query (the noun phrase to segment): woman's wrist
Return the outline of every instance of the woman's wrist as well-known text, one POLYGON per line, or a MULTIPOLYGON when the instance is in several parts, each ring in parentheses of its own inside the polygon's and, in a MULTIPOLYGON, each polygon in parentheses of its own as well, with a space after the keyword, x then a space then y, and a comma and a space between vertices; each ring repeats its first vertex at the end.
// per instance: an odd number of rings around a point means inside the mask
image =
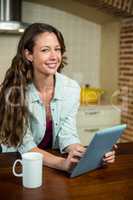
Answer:
POLYGON ((66 159, 62 157, 57 157, 56 160, 54 168, 55 166, 55 168, 63 171, 67 171, 68 170, 66 164, 66 159))

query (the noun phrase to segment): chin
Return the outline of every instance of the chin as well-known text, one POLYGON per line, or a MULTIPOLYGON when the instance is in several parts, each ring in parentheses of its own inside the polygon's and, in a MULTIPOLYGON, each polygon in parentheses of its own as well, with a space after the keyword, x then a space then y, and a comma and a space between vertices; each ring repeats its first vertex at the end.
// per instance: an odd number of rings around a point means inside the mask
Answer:
POLYGON ((49 69, 51 70, 47 70, 46 74, 49 75, 54 75, 57 71, 57 69, 49 69))

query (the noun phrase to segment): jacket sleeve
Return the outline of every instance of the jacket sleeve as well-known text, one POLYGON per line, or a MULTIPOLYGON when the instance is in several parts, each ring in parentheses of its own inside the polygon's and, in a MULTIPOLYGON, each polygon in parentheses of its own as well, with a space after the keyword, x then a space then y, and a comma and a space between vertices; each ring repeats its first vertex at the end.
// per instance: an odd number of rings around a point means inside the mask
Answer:
POLYGON ((64 153, 64 149, 69 145, 71 144, 80 143, 79 137, 77 133, 76 119, 76 115, 79 107, 80 99, 80 88, 77 84, 75 88, 74 87, 74 92, 69 97, 66 104, 64 103, 62 110, 66 108, 65 107, 68 107, 65 109, 67 109, 66 115, 62 121, 61 120, 61 125, 60 130, 58 134, 58 139, 59 147, 61 152, 64 153))

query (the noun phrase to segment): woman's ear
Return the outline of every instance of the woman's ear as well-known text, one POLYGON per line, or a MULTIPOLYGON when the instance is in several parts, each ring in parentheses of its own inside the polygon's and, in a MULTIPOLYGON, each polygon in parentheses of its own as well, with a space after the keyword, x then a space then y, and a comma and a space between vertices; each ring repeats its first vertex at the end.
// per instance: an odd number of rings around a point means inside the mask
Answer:
POLYGON ((27 60, 31 62, 33 61, 33 57, 31 52, 27 49, 25 49, 24 53, 27 60))

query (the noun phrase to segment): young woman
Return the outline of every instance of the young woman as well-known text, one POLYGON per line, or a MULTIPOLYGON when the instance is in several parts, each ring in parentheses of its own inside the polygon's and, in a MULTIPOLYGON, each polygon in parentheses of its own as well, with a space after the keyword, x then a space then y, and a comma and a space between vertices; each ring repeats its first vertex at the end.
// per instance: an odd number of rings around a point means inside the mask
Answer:
MULTIPOLYGON (((18 151, 22 153, 29 151, 34 151, 42 153, 44 157, 44 164, 47 166, 62 170, 68 171, 75 164, 79 161, 86 149, 80 144, 76 129, 76 115, 79 104, 80 88, 75 81, 59 73, 64 66, 65 62, 64 51, 65 53, 65 46, 63 36, 57 29, 50 25, 39 23, 34 23, 26 29, 19 42, 16 55, 13 59, 10 67, 7 71, 4 81, 1 85, 0 98, 0 141, 3 152, 12 151, 18 151), (50 148, 59 148, 61 152, 67 152, 68 154, 67 158, 58 157, 45 151, 50 148)), ((105 155, 103 162, 109 163, 114 162, 115 157, 114 150, 105 155)))

